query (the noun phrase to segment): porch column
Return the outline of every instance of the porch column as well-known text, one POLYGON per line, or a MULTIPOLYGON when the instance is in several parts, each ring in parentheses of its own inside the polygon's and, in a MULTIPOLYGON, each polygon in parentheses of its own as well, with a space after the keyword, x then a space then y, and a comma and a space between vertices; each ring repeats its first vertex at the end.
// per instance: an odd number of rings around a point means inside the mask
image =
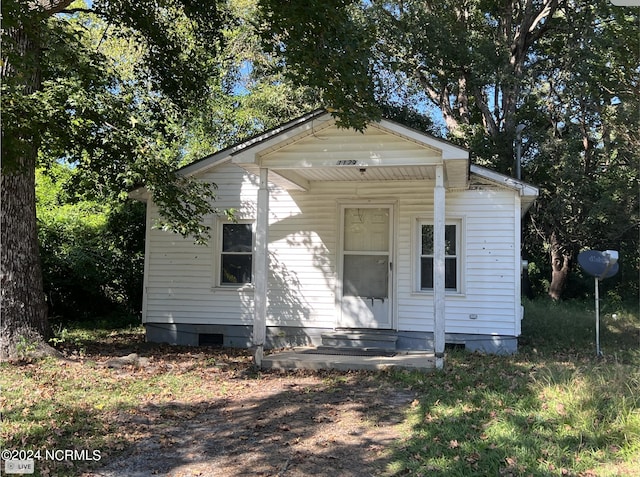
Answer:
POLYGON ((444 176, 443 165, 437 165, 436 172, 434 194, 434 288, 433 296, 434 310, 434 342, 436 362, 436 368, 441 370, 444 366, 445 326, 445 199, 444 176))
POLYGON ((254 265, 254 313, 253 334, 254 360, 257 367, 261 366, 266 336, 267 299, 268 283, 268 219, 269 203, 268 180, 268 169, 261 167, 260 172, 257 202, 257 208, 254 265))

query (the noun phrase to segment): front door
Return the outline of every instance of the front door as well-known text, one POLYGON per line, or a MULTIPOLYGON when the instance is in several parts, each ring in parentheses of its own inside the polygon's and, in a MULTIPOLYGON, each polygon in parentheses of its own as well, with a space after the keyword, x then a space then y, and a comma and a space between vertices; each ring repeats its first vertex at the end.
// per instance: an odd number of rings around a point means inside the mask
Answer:
POLYGON ((392 328, 391 288, 392 256, 392 206, 364 205, 342 207, 341 289, 339 293, 340 311, 339 327, 352 328, 392 328))

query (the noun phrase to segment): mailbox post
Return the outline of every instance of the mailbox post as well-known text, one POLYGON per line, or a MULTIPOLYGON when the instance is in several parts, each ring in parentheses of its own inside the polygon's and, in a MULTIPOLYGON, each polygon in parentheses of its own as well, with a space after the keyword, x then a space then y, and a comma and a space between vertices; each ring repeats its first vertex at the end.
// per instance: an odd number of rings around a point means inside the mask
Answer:
POLYGON ((618 272, 619 268, 618 261, 619 255, 617 251, 607 250, 603 252, 591 250, 582 252, 578 256, 578 262, 584 270, 595 278, 595 302, 596 328, 595 332, 596 336, 596 354, 598 357, 602 356, 600 345, 600 320, 599 297, 599 282, 604 279, 614 276, 618 272))

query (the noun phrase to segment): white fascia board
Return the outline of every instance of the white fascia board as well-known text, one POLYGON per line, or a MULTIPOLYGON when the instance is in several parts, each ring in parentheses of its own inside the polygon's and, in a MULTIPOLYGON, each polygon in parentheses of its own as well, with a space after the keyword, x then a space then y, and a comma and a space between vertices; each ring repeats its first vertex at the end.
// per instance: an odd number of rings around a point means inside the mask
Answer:
POLYGON ((129 192, 128 193, 128 197, 131 199, 136 200, 142 202, 148 202, 150 198, 149 190, 145 187, 139 187, 129 192))
POLYGON ((378 125, 400 136, 403 136, 424 145, 435 149, 441 151, 443 160, 452 159, 460 159, 469 160, 469 151, 463 148, 457 146, 445 140, 423 133, 419 131, 388 120, 381 120, 378 125))
POLYGON ((281 143, 285 143, 306 132, 313 131, 319 127, 316 122, 333 121, 329 114, 325 113, 326 114, 309 117, 305 117, 303 121, 296 121, 270 131, 270 134, 260 138, 241 150, 233 153, 232 162, 239 165, 248 164, 257 164, 260 160, 260 153, 269 149, 281 143))
POLYGON ((525 182, 511 177, 474 164, 470 165, 470 172, 490 181, 508 188, 518 191, 521 197, 530 197, 534 198, 538 196, 539 192, 538 188, 525 182))
MULTIPOLYGON (((313 127, 312 121, 326 116, 330 119, 329 113, 323 110, 317 110, 293 120, 280 126, 248 140, 217 152, 197 161, 178 170, 177 173, 188 177, 233 160, 233 162, 242 163, 242 159, 234 160, 234 156, 239 156, 245 151, 265 142, 269 144, 260 149, 268 148, 270 143, 269 138, 276 142, 283 139, 281 135, 283 131, 287 131, 293 128, 296 135, 300 132, 297 128, 306 123, 310 123, 306 129, 313 127)), ((141 187, 129 192, 129 197, 137 200, 146 201, 150 198, 150 195, 145 187, 141 187)), ((255 153, 245 156, 254 158, 249 163, 255 162, 255 153)), ((299 187, 304 188, 304 184, 295 184, 299 187)))
POLYGON ((208 169, 221 165, 231 160, 231 151, 227 150, 219 152, 205 158, 182 168, 177 171, 178 174, 188 177, 193 176, 208 169))
POLYGON ((250 149, 260 146, 260 150, 268 148, 271 142, 278 142, 287 137, 283 133, 290 135, 290 130, 294 130, 293 134, 298 134, 307 123, 306 129, 313 128, 312 121, 330 115, 322 110, 318 110, 308 114, 277 127, 245 141, 213 154, 190 165, 184 167, 177 172, 189 176, 196 174, 211 167, 214 167, 230 160, 235 163, 251 163, 255 162, 255 151, 248 153, 250 149), (248 161, 247 158, 253 158, 248 161))
MULTIPOLYGON (((215 154, 178 170, 177 173, 178 174, 188 177, 195 175, 203 171, 217 166, 229 161, 230 158, 225 150, 225 153, 215 154)), ((129 198, 143 202, 147 202, 150 198, 150 194, 145 185, 129 192, 128 194, 129 198)))

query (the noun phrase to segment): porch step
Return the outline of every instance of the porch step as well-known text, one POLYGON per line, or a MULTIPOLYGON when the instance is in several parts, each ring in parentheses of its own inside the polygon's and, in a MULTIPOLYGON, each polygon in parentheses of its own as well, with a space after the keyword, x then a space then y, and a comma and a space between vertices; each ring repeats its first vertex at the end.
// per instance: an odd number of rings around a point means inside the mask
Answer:
POLYGON ((321 334, 322 346, 338 348, 355 348, 365 350, 396 350, 397 334, 392 331, 382 331, 368 330, 364 331, 346 330, 338 330, 328 333, 321 334))

